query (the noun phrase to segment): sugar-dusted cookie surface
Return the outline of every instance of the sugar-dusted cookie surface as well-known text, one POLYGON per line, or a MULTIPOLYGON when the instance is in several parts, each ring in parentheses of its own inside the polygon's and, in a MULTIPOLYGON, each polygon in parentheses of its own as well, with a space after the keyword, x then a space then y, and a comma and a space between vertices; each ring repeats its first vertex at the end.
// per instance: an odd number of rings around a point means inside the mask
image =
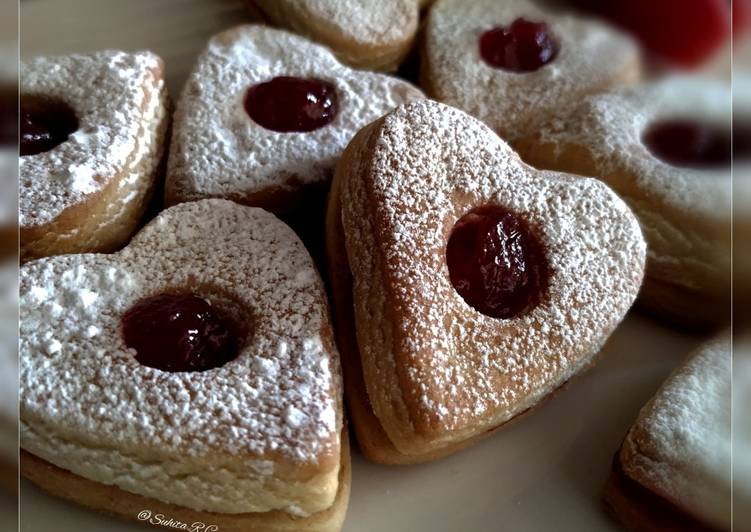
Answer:
POLYGON ((221 197, 279 212, 291 211, 310 187, 325 187, 342 150, 359 128, 404 102, 423 97, 420 91, 407 83, 392 77, 354 70, 341 64, 329 50, 302 37, 269 27, 249 25, 235 28, 214 36, 201 56, 185 88, 177 108, 166 185, 166 200, 168 204, 208 197, 221 197), (290 101, 299 102, 299 98, 285 99, 284 90, 296 91, 296 81, 312 84, 298 92, 326 105, 300 111, 303 121, 313 112, 322 121, 315 122, 305 131, 280 131, 269 128, 279 126, 290 107, 290 101), (251 117, 257 111, 256 118, 270 127, 265 127, 251 117), (263 113, 271 107, 279 113, 263 113), (287 89, 279 91, 273 83, 287 89))
POLYGON ((461 109, 483 121, 508 141, 532 132, 552 112, 565 108, 580 99, 583 95, 633 81, 639 77, 640 64, 637 46, 631 39, 603 23, 536 0, 483 0, 468 2, 461 0, 438 0, 430 9, 425 30, 421 61, 421 83, 431 97, 461 109))
POLYGON ((636 218, 622 201, 600 181, 551 172, 539 172, 521 162, 518 156, 486 126, 463 112, 439 103, 426 100, 404 105, 361 131, 348 147, 336 171, 327 220, 327 237, 337 322, 350 322, 353 327, 337 327, 347 378, 347 395, 358 438, 380 441, 367 456, 379 461, 403 463, 425 460, 454 449, 532 408, 588 365, 634 301, 641 284, 646 250, 636 218), (521 256, 511 249, 508 260, 522 264, 516 271, 484 265, 510 285, 534 270, 543 272, 526 307, 503 318, 492 317, 461 295, 447 263, 447 245, 457 230, 457 221, 489 207, 508 211, 526 236, 516 244, 522 246, 521 256), (541 251, 532 253, 527 243, 538 240, 541 251))
POLYGON ((418 28, 420 6, 426 4, 427 0, 383 0, 379 2, 358 0, 247 0, 251 7, 258 8, 275 24, 306 36, 329 47, 344 62, 356 68, 381 71, 395 71, 412 47, 418 28))
MULTIPOLYGON (((732 411, 733 489, 733 518, 737 530, 751 529, 751 419, 744 411, 743 407, 734 407, 732 411)), ((747 326, 736 326, 734 334, 732 357, 732 405, 742 405, 751 403, 751 335, 747 326)))
MULTIPOLYGON (((303 519, 332 507, 341 492, 338 479, 342 462, 342 416, 339 363, 322 283, 311 259, 292 230, 268 212, 217 199, 183 204, 167 209, 141 231, 128 246, 118 253, 70 255, 42 259, 25 264, 21 269, 20 308, 21 448, 39 458, 82 478, 196 512, 238 514, 276 511, 303 519), (223 364, 198 371, 164 370, 141 363, 143 352, 128 341, 125 316, 142 302, 160 294, 196 295, 227 320, 236 339, 236 356, 223 364)), ((154 342, 169 334, 165 329, 154 342)))
POLYGON ((131 236, 145 211, 156 181, 163 152, 169 115, 162 60, 150 52, 104 51, 57 57, 41 57, 20 63, 21 156, 19 160, 20 196, 19 217, 21 261, 48 255, 94 251, 112 251, 124 245, 131 236))
MULTIPOLYGON (((682 514, 681 519, 692 525, 685 530, 723 530, 731 528, 731 338, 729 332, 725 332, 702 346, 674 371, 656 394, 641 410, 635 423, 628 433, 616 458, 618 469, 614 475, 624 475, 629 482, 636 482, 642 491, 637 497, 632 496, 636 490, 630 490, 625 498, 617 488, 626 485, 621 478, 617 484, 612 477, 606 492, 606 499, 618 516, 627 521, 633 529, 656 530, 653 520, 662 517, 660 512, 644 510, 644 499, 659 500, 666 511, 682 514)), ((748 390, 748 382, 740 387, 748 390)), ((750 524, 737 521, 738 526, 750 524)), ((740 486, 748 485, 741 480, 740 486)))
MULTIPOLYGON (((553 114, 539 130, 514 144, 525 161, 537 167, 595 176, 607 183, 625 200, 638 216, 649 246, 647 277, 640 301, 661 315, 679 323, 695 326, 721 323, 729 320, 731 241, 731 96, 730 87, 720 82, 691 77, 668 79, 590 96, 571 107, 553 114)), ((751 106, 742 104, 746 99, 739 90, 735 114, 736 133, 740 136, 751 121, 751 106)), ((739 149, 736 158, 737 176, 748 174, 748 159, 744 160, 739 149)), ((751 282, 741 268, 737 273, 738 286, 748 287, 751 282)), ((751 226, 747 216, 740 214, 736 221, 737 227, 746 230, 751 226)), ((744 178, 738 181, 738 192, 749 189, 744 178)))

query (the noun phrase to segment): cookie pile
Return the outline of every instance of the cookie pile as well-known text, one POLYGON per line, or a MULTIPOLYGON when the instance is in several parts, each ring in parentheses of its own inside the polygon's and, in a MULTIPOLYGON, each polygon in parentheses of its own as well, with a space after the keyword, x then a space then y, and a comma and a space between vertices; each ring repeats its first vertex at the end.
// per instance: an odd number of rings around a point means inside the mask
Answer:
MULTIPOLYGON (((164 86, 164 64, 154 53, 109 51, 34 59, 21 65, 20 217, 21 235, 21 473, 54 495, 134 521, 142 508, 230 531, 336 531, 342 528, 351 484, 348 424, 366 458, 385 464, 415 464, 449 455, 529 414, 596 361, 602 347, 636 301, 656 315, 684 326, 711 328, 726 323, 730 288, 730 88, 717 81, 662 76, 630 35, 593 14, 534 0, 340 1, 256 0, 250 8, 268 23, 240 25, 210 38, 173 109, 164 86)), ((729 339, 722 335, 687 360, 643 410, 615 458, 605 500, 630 528, 658 527, 666 515, 684 526, 726 527, 729 517, 728 435, 723 432, 729 408, 729 339)))

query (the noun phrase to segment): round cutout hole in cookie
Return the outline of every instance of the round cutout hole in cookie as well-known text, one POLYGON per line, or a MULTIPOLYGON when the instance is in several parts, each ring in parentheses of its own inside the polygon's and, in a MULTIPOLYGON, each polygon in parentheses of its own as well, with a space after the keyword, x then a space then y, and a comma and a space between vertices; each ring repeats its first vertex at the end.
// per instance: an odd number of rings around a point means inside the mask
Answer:
POLYGON ((512 319, 528 313, 540 302, 548 284, 548 265, 542 244, 520 216, 504 207, 489 205, 473 209, 458 220, 453 227, 446 248, 446 260, 452 285, 468 305, 485 315, 501 319, 512 319))
POLYGON ((135 358, 142 365, 168 372, 200 372, 223 366, 237 357, 252 333, 250 326, 250 313, 238 302, 217 290, 203 290, 195 292, 165 291, 142 299, 129 308, 122 316, 122 333, 125 344, 136 352, 135 358))
POLYGON ((733 123, 732 131, 733 131, 732 147, 733 151, 733 160, 736 162, 748 163, 751 159, 751 123, 743 122, 739 120, 739 121, 733 123))
POLYGON ((338 93, 334 84, 324 80, 312 78, 300 78, 288 76, 279 76, 267 81, 250 87, 245 96, 244 107, 251 119, 266 129, 285 133, 314 131, 331 123, 337 116, 339 109, 338 93))
POLYGON ((557 56, 560 50, 560 44, 558 39, 553 33, 545 22, 535 22, 520 18, 516 18, 509 26, 498 26, 484 32, 479 39, 479 52, 485 63, 494 68, 517 73, 533 72, 552 62, 557 56))
POLYGON ((21 156, 30 156, 48 151, 65 142, 79 127, 78 119, 73 109, 66 103, 61 100, 39 95, 27 95, 21 94, 19 104, 19 152, 21 156))
POLYGON ((642 138, 642 142, 655 157, 671 165, 679 167, 702 168, 713 168, 730 167, 733 148, 733 141, 729 125, 725 127, 686 119, 668 119, 654 122, 648 126, 642 138))

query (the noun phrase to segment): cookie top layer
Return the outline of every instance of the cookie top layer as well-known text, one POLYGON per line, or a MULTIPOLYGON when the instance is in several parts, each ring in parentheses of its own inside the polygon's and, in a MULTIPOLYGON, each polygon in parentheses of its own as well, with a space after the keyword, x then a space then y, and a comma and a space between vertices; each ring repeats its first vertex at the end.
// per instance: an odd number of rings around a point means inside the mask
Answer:
POLYGON ((403 38, 416 30, 418 0, 386 0, 376 3, 366 0, 275 0, 280 4, 284 5, 285 9, 292 9, 304 14, 308 19, 313 18, 318 21, 327 21, 332 26, 329 30, 339 32, 340 39, 375 46, 386 44, 403 38))
POLYGON ((644 275, 645 245, 637 221, 627 206, 601 181, 551 172, 539 172, 521 162, 517 155, 485 125, 459 110, 426 100, 404 105, 361 132, 339 168, 342 173, 342 219, 353 284, 358 339, 368 393, 375 412, 397 447, 421 436, 434 442, 480 432, 518 414, 561 385, 588 362, 633 303, 644 275), (474 207, 499 204, 520 216, 542 242, 550 269, 548 288, 539 305, 523 316, 506 320, 491 318, 471 308, 452 286, 446 262, 446 245, 454 223, 474 207))
MULTIPOLYGON (((733 482, 734 518, 736 523, 751 523, 751 419, 744 408, 737 408, 732 409, 733 425, 732 443, 733 455, 733 482)), ((732 363, 732 405, 738 405, 751 404, 751 336, 748 330, 741 331, 739 326, 735 333, 733 342, 732 363)))
POLYGON ((341 153, 358 129, 402 103, 423 96, 418 89, 396 78, 354 70, 341 64, 327 48, 290 33, 262 26, 247 25, 228 30, 212 38, 202 55, 188 81, 177 109, 167 181, 167 200, 173 202, 209 197, 230 197, 247 203, 249 196, 266 191, 285 192, 310 184, 326 182, 341 153), (332 123, 314 131, 302 133, 282 133, 263 128, 249 117, 242 104, 248 88, 278 76, 290 76, 320 79, 335 84, 339 97, 339 111, 332 123))
MULTIPOLYGON (((642 140, 649 125, 664 120, 682 120, 695 121, 730 130, 732 109, 730 88, 724 83, 693 77, 677 77, 657 82, 643 84, 586 97, 572 108, 559 110, 536 134, 540 142, 560 146, 582 146, 590 153, 601 177, 624 171, 637 182, 623 184, 632 190, 635 186, 647 196, 656 197, 673 209, 694 213, 699 219, 728 224, 731 199, 730 167, 708 168, 679 167, 668 163, 653 154, 642 140)), ((736 119, 751 121, 750 107, 738 105, 736 119)))
POLYGON ((706 344, 689 357, 685 363, 675 370, 657 393, 642 409, 636 422, 627 435, 620 453, 620 457, 624 472, 649 489, 688 512, 720 528, 730 528, 731 480, 731 358, 729 333, 725 333, 706 344))
POLYGON ((512 140, 533 131, 548 114, 565 107, 578 100, 583 94, 603 89, 618 80, 625 81, 637 76, 639 61, 637 47, 631 39, 601 22, 542 6, 534 0, 484 0, 469 2, 462 0, 439 0, 431 7, 425 32, 425 45, 421 75, 429 88, 427 92, 438 100, 457 107, 482 120, 506 140, 512 140), (545 22, 560 43, 560 51, 553 61, 536 71, 520 74, 491 67, 480 56, 478 40, 484 32, 498 26, 507 26, 520 17, 535 22, 545 22))
MULTIPOLYGON (((334 480, 339 462, 342 415, 339 366, 322 283, 307 251, 291 229, 269 213, 223 200, 207 200, 168 208, 141 231, 125 249, 117 253, 57 256, 27 263, 21 268, 20 307, 21 336, 20 351, 22 446, 50 461, 66 461, 62 444, 56 450, 28 448, 30 443, 51 440, 89 449, 107 449, 147 465, 162 460, 179 471, 226 471, 225 485, 199 488, 213 494, 200 503, 215 511, 246 511, 256 501, 242 500, 242 490, 228 494, 233 467, 266 469, 255 473, 293 479, 332 470, 334 480), (202 372, 165 372, 141 365, 125 345, 121 331, 121 317, 133 304, 151 295, 174 290, 193 292, 224 308, 249 331, 238 357, 223 366, 202 372)), ((164 486, 152 487, 148 478, 137 488, 161 490, 164 486)), ((76 471, 76 464, 62 466, 76 471)))
POLYGON ((66 209, 85 201, 87 197, 100 191, 115 177, 126 169, 134 152, 138 149, 142 133, 147 127, 144 122, 155 117, 161 102, 159 94, 163 85, 161 60, 151 52, 128 53, 119 51, 108 50, 98 52, 55 57, 41 57, 20 63, 20 89, 22 95, 35 95, 61 101, 70 106, 77 116, 80 127, 66 141, 47 152, 19 158, 20 176, 19 223, 24 226, 35 226, 51 222, 66 209))
POLYGON ((364 70, 395 71, 409 51, 418 29, 419 17, 418 0, 383 0, 376 3, 365 0, 253 0, 275 24, 306 36, 329 47, 347 64, 364 70))

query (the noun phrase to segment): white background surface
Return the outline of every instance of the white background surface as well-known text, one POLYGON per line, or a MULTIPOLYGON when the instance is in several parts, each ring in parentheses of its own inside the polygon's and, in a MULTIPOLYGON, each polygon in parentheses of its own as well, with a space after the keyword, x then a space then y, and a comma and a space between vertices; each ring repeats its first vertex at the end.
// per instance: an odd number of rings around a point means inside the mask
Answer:
MULTIPOLYGON (((368 463, 354 451, 352 496, 344 530, 348 532, 392 532, 583 531, 619 530, 603 511, 600 495, 613 455, 642 404, 652 395, 673 367, 703 339, 662 326, 643 315, 630 315, 611 339, 597 367, 577 379, 533 415, 452 457, 430 464, 406 467, 389 467, 368 463)), ((93 50, 102 48, 151 49, 163 57, 167 64, 168 85, 175 99, 195 57, 212 33, 248 20, 240 0, 26 0, 21 3, 21 43, 23 56, 93 50)), ((144 530, 139 526, 111 520, 48 497, 26 482, 21 483, 21 530, 25 532, 120 532, 144 530)))

